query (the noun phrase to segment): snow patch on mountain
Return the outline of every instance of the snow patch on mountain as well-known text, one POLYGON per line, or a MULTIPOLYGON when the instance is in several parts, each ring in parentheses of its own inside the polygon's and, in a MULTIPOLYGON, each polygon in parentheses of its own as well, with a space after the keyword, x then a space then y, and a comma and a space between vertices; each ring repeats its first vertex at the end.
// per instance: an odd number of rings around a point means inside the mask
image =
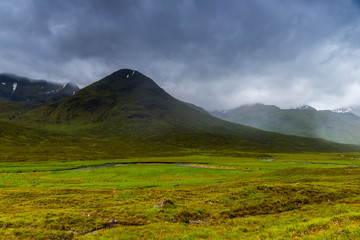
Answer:
POLYGON ((12 93, 14 93, 14 92, 17 88, 17 83, 13 83, 12 88, 13 86, 13 90, 12 93))
POLYGON ((303 110, 316 110, 316 109, 308 105, 304 105, 298 108, 296 109, 303 110))
POLYGON ((352 111, 353 109, 350 107, 346 108, 341 108, 333 110, 331 111, 338 113, 348 113, 352 111))

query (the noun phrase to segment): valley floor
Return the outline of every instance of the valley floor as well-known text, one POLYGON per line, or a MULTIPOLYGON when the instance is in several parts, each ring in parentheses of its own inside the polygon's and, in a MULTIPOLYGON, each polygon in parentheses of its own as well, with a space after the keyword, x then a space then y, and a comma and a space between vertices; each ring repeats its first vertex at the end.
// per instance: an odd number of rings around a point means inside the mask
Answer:
POLYGON ((2 239, 360 239, 360 154, 273 154, 267 158, 255 157, 197 156, 150 158, 138 158, 105 160, 62 162, 0 162, 0 235, 2 239), (107 166, 87 169, 81 168, 108 165, 107 166), (145 164, 123 164, 136 162, 145 164))

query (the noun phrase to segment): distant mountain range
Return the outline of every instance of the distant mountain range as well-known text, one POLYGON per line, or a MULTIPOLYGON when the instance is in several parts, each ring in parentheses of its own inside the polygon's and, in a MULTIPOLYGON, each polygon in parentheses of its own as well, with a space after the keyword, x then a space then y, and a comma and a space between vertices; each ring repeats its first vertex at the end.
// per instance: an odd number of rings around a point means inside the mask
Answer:
POLYGON ((242 124, 264 130, 286 134, 306 137, 321 138, 337 142, 345 143, 360 144, 360 117, 354 114, 360 114, 360 108, 344 108, 331 111, 329 110, 319 111, 312 107, 307 105, 296 109, 281 109, 275 105, 254 104, 252 105, 246 105, 227 111, 213 112, 212 115, 231 122, 242 124))
MULTIPOLYGON (((154 149, 165 148, 176 148, 188 152, 190 148, 205 151, 213 151, 280 152, 318 151, 324 152, 345 151, 360 151, 360 146, 344 145, 319 139, 290 136, 265 131, 246 126, 228 122, 212 116, 202 109, 194 105, 182 102, 169 95, 151 79, 137 71, 128 69, 122 69, 82 89, 75 94, 55 102, 36 108, 11 119, 12 124, 45 130, 50 129, 57 132, 99 141, 106 141, 113 146, 116 142, 141 143, 145 146, 155 146, 154 149)), ((120 149, 124 144, 119 144, 120 149)))
POLYGON ((72 83, 67 83, 63 84, 55 83, 43 80, 35 80, 23 77, 20 77, 13 74, 0 74, 0 102, 8 101, 21 102, 30 102, 47 103, 59 100, 65 97, 73 95, 79 90, 78 86, 72 83))

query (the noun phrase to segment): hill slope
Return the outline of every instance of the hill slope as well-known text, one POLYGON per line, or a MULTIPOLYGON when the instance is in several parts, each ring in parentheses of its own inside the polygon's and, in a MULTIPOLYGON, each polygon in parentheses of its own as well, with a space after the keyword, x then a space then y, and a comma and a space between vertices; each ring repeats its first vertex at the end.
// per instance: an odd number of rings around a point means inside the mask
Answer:
POLYGON ((14 102, 8 101, 10 102, 0 102, 0 120, 2 120, 7 121, 12 119, 19 115, 29 111, 42 105, 41 103, 33 102, 14 102))
POLYGON ((86 136, 99 139, 111 139, 115 142, 124 140, 149 144, 175 146, 185 148, 218 149, 233 149, 245 151, 284 151, 288 152, 301 151, 358 151, 359 147, 336 144, 318 139, 309 139, 272 133, 224 121, 214 117, 202 110, 173 98, 157 85, 153 80, 134 70, 124 69, 118 71, 83 89, 74 95, 43 107, 38 108, 15 118, 14 123, 25 124, 31 123, 32 127, 52 129, 75 135, 86 136))
POLYGON ((213 115, 222 119, 229 121, 254 127, 268 131, 276 132, 280 133, 306 137, 323 138, 332 141, 344 143, 360 144, 360 118, 350 113, 340 113, 329 111, 318 111, 315 109, 307 106, 297 109, 281 109, 275 106, 259 104, 255 104, 253 105, 247 105, 225 112, 214 112, 213 115))

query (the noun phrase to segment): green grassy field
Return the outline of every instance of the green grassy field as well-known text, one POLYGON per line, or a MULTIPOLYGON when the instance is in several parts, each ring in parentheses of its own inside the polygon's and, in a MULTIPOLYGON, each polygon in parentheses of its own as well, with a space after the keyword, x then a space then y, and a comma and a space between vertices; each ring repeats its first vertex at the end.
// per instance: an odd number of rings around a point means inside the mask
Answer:
POLYGON ((204 155, 152 158, 128 158, 107 160, 8 162, 0 162, 0 236, 4 239, 355 239, 360 238, 360 166, 360 154, 271 154, 266 157, 245 155, 232 157, 204 155), (132 163, 134 162, 146 164, 125 164, 85 170, 67 170, 70 169, 118 163, 132 163), (198 167, 181 166, 170 163, 182 163, 198 167))

